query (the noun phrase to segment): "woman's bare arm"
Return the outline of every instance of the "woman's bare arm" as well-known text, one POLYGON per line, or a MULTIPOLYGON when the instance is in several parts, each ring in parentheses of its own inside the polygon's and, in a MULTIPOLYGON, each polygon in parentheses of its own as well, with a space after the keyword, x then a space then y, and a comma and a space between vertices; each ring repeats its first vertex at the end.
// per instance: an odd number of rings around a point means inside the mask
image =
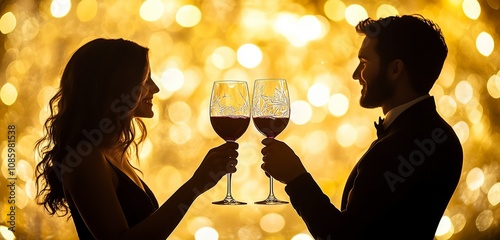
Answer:
POLYGON ((66 172, 63 176, 63 183, 65 190, 75 205, 90 231, 98 239, 166 239, 178 224, 190 206, 198 196, 212 187, 228 172, 234 172, 238 153, 236 151, 238 145, 234 143, 226 143, 209 151, 200 165, 191 178, 176 191, 157 211, 134 227, 129 228, 115 191, 114 175, 113 170, 103 155, 96 151, 83 159, 78 166, 74 167, 71 172, 66 172))

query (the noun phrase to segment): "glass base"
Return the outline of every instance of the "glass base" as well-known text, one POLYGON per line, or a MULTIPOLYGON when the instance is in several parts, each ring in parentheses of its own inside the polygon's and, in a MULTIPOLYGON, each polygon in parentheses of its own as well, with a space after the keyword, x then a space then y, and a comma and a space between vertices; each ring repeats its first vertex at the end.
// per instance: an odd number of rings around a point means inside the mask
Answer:
POLYGON ((222 205, 245 205, 248 203, 238 201, 233 198, 227 198, 226 196, 226 198, 220 201, 211 202, 213 203, 211 204, 222 205))
POLYGON ((277 205, 286 204, 290 203, 286 201, 280 200, 274 197, 268 197, 268 198, 262 201, 253 202, 256 204, 265 205, 277 205))

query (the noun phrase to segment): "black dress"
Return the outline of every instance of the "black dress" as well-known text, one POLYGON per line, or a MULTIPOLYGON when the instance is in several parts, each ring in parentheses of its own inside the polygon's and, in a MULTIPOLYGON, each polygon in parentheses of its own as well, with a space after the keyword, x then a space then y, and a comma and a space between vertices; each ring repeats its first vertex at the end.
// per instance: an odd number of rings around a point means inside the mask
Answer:
MULTIPOLYGON (((141 180, 143 187, 144 185, 145 192, 124 173, 112 164, 110 163, 118 178, 118 185, 116 191, 122 209, 125 215, 129 227, 132 227, 142 221, 149 216, 159 208, 158 202, 153 193, 146 184, 146 183, 141 180)), ((74 204, 70 202, 69 206, 71 213, 78 235, 79 239, 95 239, 86 225, 74 204)))

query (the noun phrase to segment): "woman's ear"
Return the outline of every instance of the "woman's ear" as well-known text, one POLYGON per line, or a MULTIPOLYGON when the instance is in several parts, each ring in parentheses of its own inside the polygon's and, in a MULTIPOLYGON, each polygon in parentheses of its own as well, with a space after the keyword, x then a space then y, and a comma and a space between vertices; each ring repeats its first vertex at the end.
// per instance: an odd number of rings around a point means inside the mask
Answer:
POLYGON ((403 72, 405 71, 404 67, 404 63, 402 60, 398 59, 395 60, 388 64, 387 71, 387 76, 389 80, 395 80, 403 76, 403 72))

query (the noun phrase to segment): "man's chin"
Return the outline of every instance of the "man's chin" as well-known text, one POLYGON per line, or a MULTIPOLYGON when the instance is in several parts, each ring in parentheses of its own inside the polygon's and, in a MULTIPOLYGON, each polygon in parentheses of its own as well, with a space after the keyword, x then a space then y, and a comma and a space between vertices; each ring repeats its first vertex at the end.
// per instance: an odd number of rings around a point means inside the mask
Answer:
POLYGON ((360 106, 364 108, 371 109, 381 107, 381 104, 374 101, 370 101, 363 98, 361 98, 360 101, 360 106))

